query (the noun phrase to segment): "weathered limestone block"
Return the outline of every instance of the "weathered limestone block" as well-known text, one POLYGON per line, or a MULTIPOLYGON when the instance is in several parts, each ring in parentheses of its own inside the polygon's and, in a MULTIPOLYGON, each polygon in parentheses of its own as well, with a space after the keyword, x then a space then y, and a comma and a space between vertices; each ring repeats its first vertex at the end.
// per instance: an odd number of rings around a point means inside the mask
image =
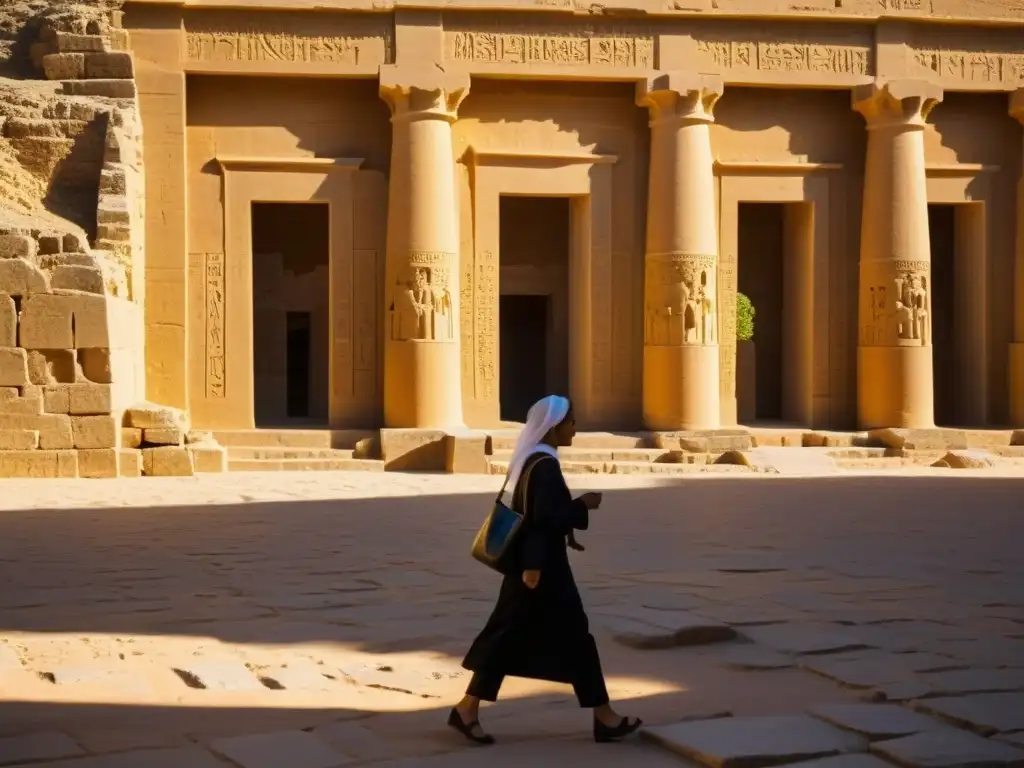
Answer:
POLYGON ((698 453, 719 453, 731 450, 739 451, 748 450, 753 446, 750 434, 746 430, 732 429, 716 430, 677 432, 659 432, 654 435, 654 441, 655 447, 668 450, 679 449, 687 452, 698 453))
POLYGON ((185 444, 185 431, 180 427, 152 427, 143 430, 143 443, 151 445, 160 445, 181 446, 185 444))
POLYGON ((78 457, 76 452, 71 450, 31 450, 27 451, 0 451, 0 477, 45 478, 73 478, 78 476, 78 457))
POLYGON ((37 430, 39 434, 39 447, 44 450, 65 449, 73 448, 73 435, 69 416, 60 414, 51 414, 33 415, 0 413, 0 430, 37 430))
POLYGON ((91 416, 75 416, 71 417, 74 444, 74 448, 85 449, 113 448, 117 447, 120 432, 119 421, 114 415, 93 415, 91 416))
POLYGON ((104 275, 100 269, 96 267, 66 264, 55 267, 52 274, 51 284, 54 289, 61 289, 81 291, 90 293, 103 294, 105 285, 104 275))
POLYGON ((130 79, 134 77, 134 68, 131 54, 126 52, 107 52, 103 53, 90 53, 86 55, 84 67, 85 77, 92 80, 115 79, 130 79))
POLYGON ((104 348, 91 348, 78 350, 78 355, 83 377, 92 383, 110 384, 114 382, 112 359, 112 350, 104 348))
POLYGON ((0 294, 0 347, 17 347, 17 327, 18 317, 14 300, 10 295, 0 294))
POLYGON ((61 253, 63 245, 63 240, 60 235, 52 234, 41 234, 37 239, 39 256, 52 255, 61 253))
POLYGON ((186 448, 173 446, 162 446, 142 449, 143 472, 144 476, 194 476, 194 469, 192 456, 186 448))
POLYGON ((203 442, 189 445, 185 448, 191 455, 195 473, 222 473, 228 471, 228 461, 226 449, 220 445, 203 442))
POLYGON ((51 349, 47 350, 30 349, 27 357, 29 378, 32 384, 40 385, 65 384, 73 383, 78 380, 78 365, 75 351, 71 349, 51 349))
POLYGON ((0 429, 0 451, 19 450, 36 450, 39 446, 39 432, 36 430, 0 429))
POLYGON ((66 386, 52 385, 43 388, 44 408, 44 413, 59 414, 68 414, 70 411, 70 393, 66 386))
POLYGON ((100 197, 97 213, 97 220, 100 225, 129 225, 131 220, 129 211, 127 198, 123 195, 105 194, 100 197))
POLYGON ((123 449, 118 451, 119 467, 119 473, 121 477, 142 477, 142 454, 140 450, 132 449, 123 449))
POLYGON ((1024 430, 1015 430, 1011 435, 1010 446, 1024 446, 1024 430))
POLYGON ((883 445, 888 448, 906 450, 964 450, 968 448, 967 434, 964 430, 948 429, 902 429, 890 428, 886 429, 869 430, 869 437, 872 442, 883 445))
POLYGON ((79 34, 57 31, 54 37, 53 44, 58 52, 78 52, 82 53, 103 52, 108 50, 107 40, 101 35, 95 34, 79 34))
POLYGON ((489 474, 489 464, 486 454, 487 437, 483 435, 455 435, 449 434, 444 436, 445 466, 445 472, 463 474, 468 473, 489 474))
POLYGON ((143 430, 138 428, 130 427, 122 427, 121 432, 122 447, 128 449, 137 449, 142 445, 143 437, 143 430))
MULTIPOLYGON (((32 264, 22 258, 0 258, 0 288, 0 292, 16 297, 25 297, 34 294, 46 294, 50 289, 50 284, 48 276, 32 264)), ((50 348, 61 348, 58 346, 50 348)))
POLYGON ((386 471, 445 471, 445 432, 438 430, 416 429, 382 429, 380 441, 382 457, 386 471))
POLYGON ((186 412, 176 408, 143 402, 126 409, 126 426, 144 429, 167 427, 178 427, 187 431, 189 426, 189 421, 186 412))
POLYGON ((35 257, 37 253, 37 243, 32 237, 25 235, 0 233, 0 258, 7 259, 17 258, 26 259, 31 259, 35 257))
POLYGON ((51 53, 42 57, 42 66, 45 77, 49 80, 72 80, 84 78, 86 74, 86 56, 82 53, 51 53))
POLYGON ((42 392, 27 386, 22 388, 26 394, 12 398, 4 397, 0 402, 0 414, 40 415, 44 413, 44 402, 42 392))
POLYGON ((27 349, 135 348, 139 346, 141 327, 137 307, 122 299, 79 291, 59 290, 49 294, 35 294, 26 298, 22 305, 20 324, 20 344, 27 349))
POLYGON ((66 413, 74 415, 105 415, 113 411, 111 385, 90 383, 76 383, 74 384, 52 384, 43 388, 44 410, 49 413, 66 413))
POLYGON ((201 430, 190 430, 186 433, 185 440, 186 444, 194 444, 201 443, 211 445, 220 445, 213 436, 212 432, 201 430))
POLYGON ((932 466, 956 469, 983 469, 995 466, 998 462, 997 458, 987 451, 979 450, 956 450, 947 452, 942 458, 935 462, 932 466))
POLYGON ((30 383, 28 375, 28 360, 26 350, 18 347, 0 348, 0 386, 23 386, 30 383))
POLYGON ((747 452, 731 450, 725 452, 712 463, 719 465, 727 465, 742 466, 756 472, 777 473, 777 469, 773 466, 762 461, 757 457, 747 452))
POLYGON ((78 466, 79 476, 85 478, 114 478, 119 476, 119 464, 120 458, 118 450, 113 448, 87 449, 78 451, 78 466))

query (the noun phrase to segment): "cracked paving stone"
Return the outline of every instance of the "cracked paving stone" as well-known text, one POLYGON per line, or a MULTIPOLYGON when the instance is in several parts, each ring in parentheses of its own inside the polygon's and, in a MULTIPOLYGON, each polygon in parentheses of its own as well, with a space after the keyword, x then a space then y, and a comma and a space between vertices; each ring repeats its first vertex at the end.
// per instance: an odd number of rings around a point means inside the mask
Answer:
POLYGON ((914 704, 914 709, 936 715, 986 734, 1024 730, 1024 693, 992 693, 963 696, 922 699, 914 704))
POLYGON ((793 658, 784 654, 764 648, 748 645, 738 645, 716 653, 711 657, 724 667, 743 670, 771 670, 789 668, 795 665, 793 658))
POLYGON ((51 732, 40 732, 19 736, 0 738, 0 766, 3 766, 81 756, 87 753, 71 738, 63 733, 50 731, 51 732))
POLYGON ((599 614, 599 623, 611 632, 615 641, 625 646, 640 649, 660 649, 678 646, 706 645, 731 640, 737 637, 736 631, 730 626, 683 611, 659 610, 633 606, 614 610, 614 614, 607 611, 599 614))
POLYGON ((999 766, 1024 766, 1024 752, 1005 744, 990 740, 972 733, 951 728, 946 728, 923 732, 902 738, 871 743, 871 751, 898 764, 915 768, 995 768, 999 766))
POLYGON ((266 689, 249 669, 243 663, 224 661, 193 661, 174 669, 188 687, 202 688, 219 691, 265 691, 266 689))
POLYGON ((852 688, 874 688, 889 684, 904 682, 914 677, 913 673, 905 662, 900 659, 901 654, 874 657, 868 656, 801 659, 799 666, 852 688))
POLYGON ((846 754, 800 762, 787 764, 779 768, 891 768, 890 764, 870 754, 858 754, 846 754))
POLYGON ((335 768, 353 760, 310 733, 295 730, 250 735, 214 740, 209 747, 215 752, 229 759, 243 768, 280 768, 285 765, 291 768, 335 768))
POLYGON ((755 643, 766 646, 778 651, 800 655, 826 654, 868 648, 866 644, 847 634, 823 627, 785 624, 744 628, 744 634, 755 643))
POLYGON ((842 729, 857 733, 872 740, 900 737, 938 728, 948 727, 939 721, 915 711, 894 704, 824 704, 811 708, 810 714, 842 729))
POLYGON ((907 680, 882 685, 873 689, 872 693, 875 698, 885 701, 906 702, 925 697, 933 694, 933 689, 925 683, 915 680, 907 680))
POLYGON ((206 750, 196 747, 168 749, 147 749, 86 758, 69 761, 33 763, 31 768, 226 768, 223 763, 206 750))
POLYGON ((810 716, 789 716, 726 718, 652 727, 644 731, 645 736, 667 749, 715 768, 759 768, 847 753, 866 751, 868 742, 860 736, 841 730, 810 716))
POLYGON ((947 694, 990 693, 1024 690, 1024 670, 994 669, 975 669, 970 669, 947 671, 938 673, 922 675, 922 679, 934 688, 938 694, 947 694))

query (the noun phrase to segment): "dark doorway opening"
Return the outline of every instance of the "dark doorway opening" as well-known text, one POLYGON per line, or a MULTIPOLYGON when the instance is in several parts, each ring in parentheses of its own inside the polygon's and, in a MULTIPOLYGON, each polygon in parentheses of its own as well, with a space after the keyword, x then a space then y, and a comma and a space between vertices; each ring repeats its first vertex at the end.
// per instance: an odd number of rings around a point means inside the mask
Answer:
POLYGON ((253 285, 253 340, 255 419, 257 426, 294 426, 326 425, 328 414, 329 360, 329 206, 325 203, 253 203, 252 210, 253 285))
POLYGON ((956 340, 957 319, 956 315, 955 282, 957 228, 956 205, 928 204, 929 235, 931 248, 931 284, 928 288, 932 339, 934 406, 936 424, 942 426, 953 426, 957 424, 960 373, 956 340))
POLYGON ((499 374, 500 419, 510 422, 523 422, 532 403, 549 394, 568 394, 569 347, 568 272, 570 240, 570 200, 566 198, 503 196, 500 200, 499 347, 500 351, 499 374))
POLYGON ((753 351, 756 361, 754 376, 745 375, 742 363, 744 351, 738 348, 736 387, 740 424, 755 420, 781 420, 783 416, 783 312, 786 203, 746 203, 740 202, 738 214, 738 290, 749 298, 755 310, 753 351))

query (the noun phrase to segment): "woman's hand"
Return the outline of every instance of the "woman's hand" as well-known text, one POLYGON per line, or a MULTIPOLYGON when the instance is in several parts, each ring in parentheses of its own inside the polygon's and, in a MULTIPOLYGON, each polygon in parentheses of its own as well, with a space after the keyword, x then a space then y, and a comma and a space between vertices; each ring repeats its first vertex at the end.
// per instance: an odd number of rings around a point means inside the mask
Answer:
POLYGON ((586 492, 579 498, 589 510, 594 510, 599 508, 602 502, 602 493, 598 492, 586 492))
POLYGON ((523 582, 528 589, 535 589, 539 583, 541 572, 540 570, 524 570, 522 577, 523 582))

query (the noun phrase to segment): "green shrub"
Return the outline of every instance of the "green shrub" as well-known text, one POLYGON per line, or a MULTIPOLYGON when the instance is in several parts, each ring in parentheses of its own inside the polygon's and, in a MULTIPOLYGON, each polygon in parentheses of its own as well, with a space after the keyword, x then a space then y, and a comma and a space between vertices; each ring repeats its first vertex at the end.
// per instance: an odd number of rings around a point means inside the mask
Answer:
POLYGON ((736 328, 737 341, 748 341, 752 339, 754 334, 754 319, 756 315, 756 310, 748 297, 742 293, 738 293, 736 308, 737 313, 736 328))

